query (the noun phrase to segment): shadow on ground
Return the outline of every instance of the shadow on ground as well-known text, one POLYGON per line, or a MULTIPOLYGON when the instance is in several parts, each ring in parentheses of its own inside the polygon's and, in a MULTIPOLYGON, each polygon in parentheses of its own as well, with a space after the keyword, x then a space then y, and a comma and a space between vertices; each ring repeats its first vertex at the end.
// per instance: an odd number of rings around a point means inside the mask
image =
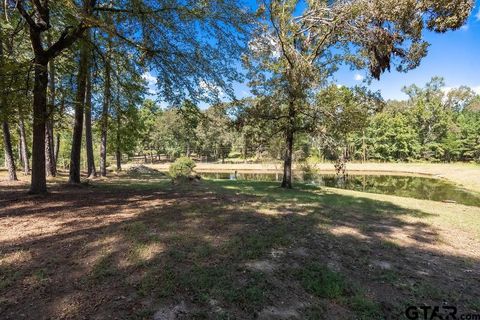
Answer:
POLYGON ((270 183, 207 182, 189 186, 173 186, 167 181, 141 181, 119 180, 115 183, 100 183, 75 189, 56 184, 49 195, 40 197, 24 196, 24 186, 0 187, 0 254, 0 313, 4 319, 255 319, 400 319, 408 305, 449 303, 466 312, 480 312, 480 272, 477 262, 463 257, 444 255, 429 249, 439 241, 438 232, 421 220, 428 214, 398 207, 390 203, 330 193, 307 187, 285 192, 270 183), (414 217, 415 222, 407 222, 406 217, 414 217), (399 236, 406 241, 398 245, 399 236))

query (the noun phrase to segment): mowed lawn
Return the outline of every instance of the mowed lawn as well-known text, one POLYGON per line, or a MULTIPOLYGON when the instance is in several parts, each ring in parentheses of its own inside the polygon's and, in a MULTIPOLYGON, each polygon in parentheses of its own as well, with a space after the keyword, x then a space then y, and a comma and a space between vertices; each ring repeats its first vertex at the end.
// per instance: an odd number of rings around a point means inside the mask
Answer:
POLYGON ((275 182, 206 181, 185 185, 175 185, 161 176, 119 176, 114 178, 94 181, 80 188, 67 187, 61 178, 50 185, 51 193, 46 196, 25 196, 26 184, 0 184, 0 318, 7 319, 402 319, 407 305, 454 305, 463 313, 480 313, 480 208, 451 204, 298 185, 295 190, 281 190, 275 182))

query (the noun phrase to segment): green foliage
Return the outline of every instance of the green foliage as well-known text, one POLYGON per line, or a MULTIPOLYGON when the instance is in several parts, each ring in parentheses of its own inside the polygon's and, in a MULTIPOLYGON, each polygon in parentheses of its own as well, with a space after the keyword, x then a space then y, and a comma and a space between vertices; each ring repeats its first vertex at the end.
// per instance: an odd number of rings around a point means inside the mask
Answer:
POLYGON ((220 158, 223 161, 229 154, 232 148, 235 132, 232 127, 232 121, 228 114, 228 104, 215 104, 206 110, 202 115, 203 115, 196 129, 196 133, 198 144, 198 152, 203 155, 216 159, 220 158))
POLYGON ((143 111, 143 109, 148 108, 148 104, 144 105, 142 111, 146 119, 148 119, 147 135, 144 136, 144 146, 143 150, 155 150, 159 153, 164 153, 171 157, 177 157, 183 155, 190 156, 190 154, 198 148, 198 140, 196 130, 202 116, 198 106, 190 101, 186 100, 180 107, 172 108, 165 110, 160 110, 154 113, 147 110, 143 111))
MULTIPOLYGON (((250 44, 250 50, 243 60, 245 66, 248 70, 249 84, 258 100, 254 109, 258 125, 269 120, 273 135, 283 133, 285 151, 284 155, 285 169, 291 171, 294 136, 305 132, 318 135, 333 149, 343 147, 343 156, 345 156, 345 133, 354 131, 366 123, 363 108, 357 108, 357 103, 363 100, 346 89, 333 87, 325 89, 314 102, 313 97, 324 87, 343 62, 355 68, 368 70, 369 76, 378 79, 387 70, 396 67, 398 71, 406 71, 416 68, 427 54, 428 43, 423 37, 424 29, 443 32, 460 28, 471 12, 473 2, 466 0, 444 8, 448 4, 431 5, 429 1, 412 2, 408 0, 390 1, 377 0, 339 1, 307 1, 291 0, 277 1, 264 1, 259 11, 260 20, 250 44), (334 137, 326 136, 333 133, 334 137)), ((434 128, 434 137, 445 132, 444 122, 438 122, 438 128, 434 128)), ((425 154, 429 156, 432 151, 439 153, 435 145, 421 144, 426 147, 425 154)), ((283 187, 291 187, 291 173, 284 176, 283 187)))
POLYGON ((350 135, 349 140, 352 158, 361 159, 365 148, 366 160, 395 161, 413 161, 417 160, 438 161, 480 161, 480 113, 476 109, 478 98, 476 94, 463 87, 446 92, 443 90, 444 82, 442 78, 435 77, 423 88, 413 85, 403 90, 411 97, 408 101, 388 101, 384 110, 380 113, 369 118, 368 126, 362 134, 356 133, 350 135))
POLYGON ((417 134, 415 129, 403 114, 398 114, 382 113, 373 117, 369 126, 366 131, 366 139, 370 158, 389 161, 407 161, 416 157, 420 148, 420 144, 417 138, 417 134))
POLYGON ((169 173, 172 178, 172 179, 183 178, 187 177, 191 175, 196 165, 194 161, 191 158, 187 157, 179 157, 175 162, 171 164, 169 169, 169 173))

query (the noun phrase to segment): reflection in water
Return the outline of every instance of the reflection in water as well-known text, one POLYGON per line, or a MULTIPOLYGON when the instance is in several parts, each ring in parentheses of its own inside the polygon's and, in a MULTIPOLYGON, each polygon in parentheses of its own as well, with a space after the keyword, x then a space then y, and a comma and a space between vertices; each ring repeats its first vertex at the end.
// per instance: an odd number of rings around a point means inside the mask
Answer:
MULTIPOLYGON (((309 173, 305 174, 295 175, 295 181, 300 182, 323 186, 374 193, 394 195, 405 197, 438 201, 451 201, 467 205, 480 206, 480 196, 459 188, 453 184, 443 180, 422 177, 406 176, 380 175, 359 175, 339 176, 331 174, 315 174, 309 173)), ((279 173, 239 173, 235 172, 235 174, 227 173, 202 173, 202 177, 214 179, 230 179, 264 181, 281 181, 283 175, 279 173)))

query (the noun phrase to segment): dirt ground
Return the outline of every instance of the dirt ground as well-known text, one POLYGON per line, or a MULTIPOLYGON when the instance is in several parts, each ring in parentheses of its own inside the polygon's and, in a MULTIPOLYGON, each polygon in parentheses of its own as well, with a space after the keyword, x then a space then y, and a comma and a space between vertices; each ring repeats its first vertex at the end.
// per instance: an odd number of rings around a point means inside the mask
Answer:
POLYGON ((122 177, 95 181, 88 186, 68 187, 60 181, 50 185, 51 192, 45 196, 26 196, 26 183, 0 183, 0 314, 2 319, 367 319, 402 319, 408 305, 454 305, 463 313, 480 313, 480 208, 327 189, 301 188, 291 192, 280 190, 274 183, 203 182, 195 185, 177 186, 156 177, 122 177))

